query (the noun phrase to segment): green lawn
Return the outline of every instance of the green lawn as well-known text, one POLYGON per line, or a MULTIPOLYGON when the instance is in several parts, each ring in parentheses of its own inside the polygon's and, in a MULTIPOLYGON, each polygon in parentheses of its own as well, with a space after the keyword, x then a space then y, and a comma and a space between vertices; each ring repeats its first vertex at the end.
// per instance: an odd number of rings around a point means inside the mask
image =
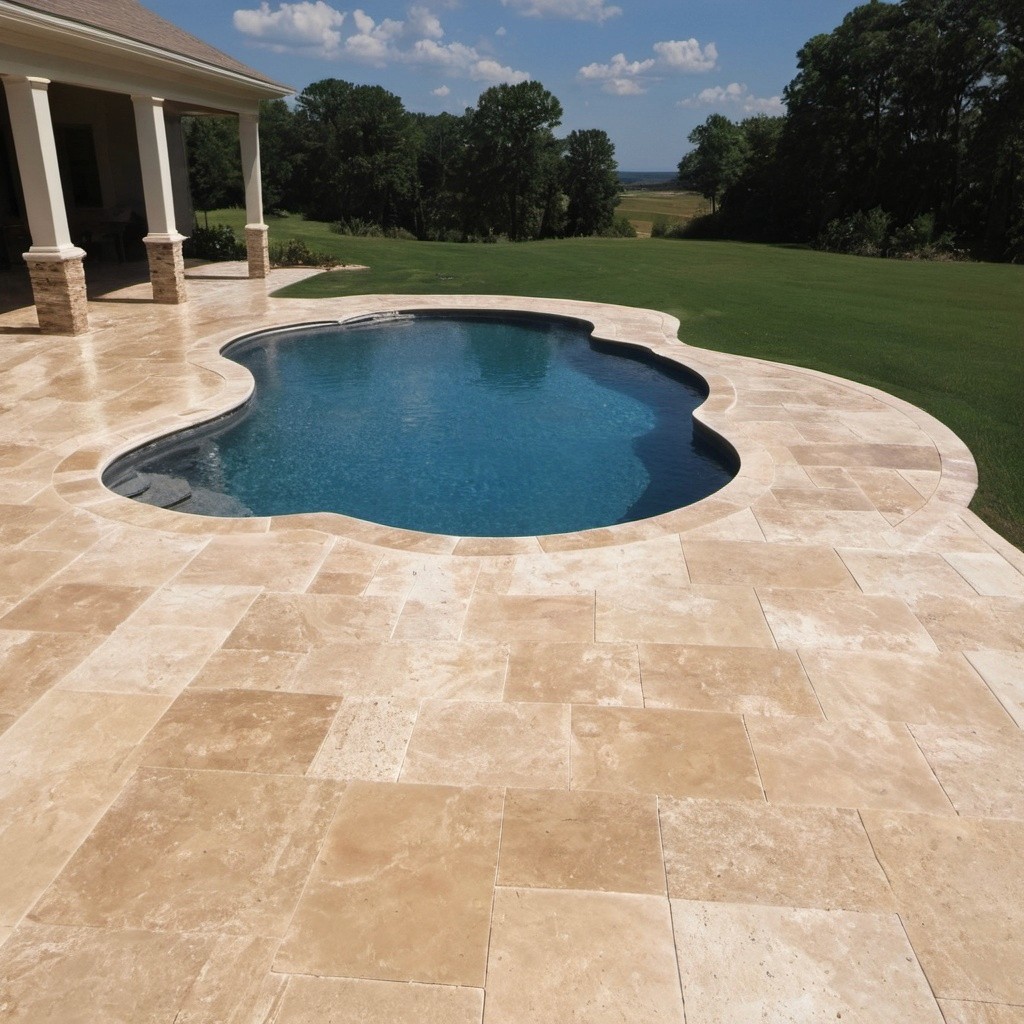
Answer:
POLYGON ((710 205, 701 195, 691 192, 629 191, 623 194, 616 211, 618 215, 627 217, 640 235, 650 235, 652 226, 656 219, 662 219, 667 225, 672 226, 710 212, 710 205))
MULTIPOLYGON (((288 296, 331 296, 364 293, 481 293, 566 297, 660 309, 682 320, 681 339, 696 346, 811 367, 879 387, 924 408, 951 427, 970 447, 980 467, 981 487, 972 507, 992 526, 1018 546, 1024 547, 1024 267, 983 264, 912 263, 841 256, 788 247, 668 240, 581 239, 522 244, 468 245, 343 238, 321 224, 291 218, 270 220, 272 239, 303 237, 312 247, 331 250, 347 263, 369 265, 369 271, 327 273, 277 293, 288 296)), ((241 210, 211 214, 211 222, 244 223, 241 210)))

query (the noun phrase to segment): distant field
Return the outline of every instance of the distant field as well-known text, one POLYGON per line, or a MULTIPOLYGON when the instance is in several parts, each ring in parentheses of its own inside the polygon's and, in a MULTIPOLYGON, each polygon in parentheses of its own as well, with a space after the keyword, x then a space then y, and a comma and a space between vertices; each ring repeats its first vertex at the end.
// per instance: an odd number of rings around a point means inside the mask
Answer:
POLYGON ((702 196, 692 192, 628 191, 623 194, 617 209, 618 215, 628 217, 640 236, 650 236, 652 225, 656 219, 661 218, 670 226, 689 220, 696 216, 710 212, 710 204, 702 196))
MULTIPOLYGON (((989 524, 1019 546, 1024 547, 1024 301, 1024 267, 992 264, 903 262, 834 255, 793 247, 651 239, 576 239, 520 244, 472 245, 347 238, 330 232, 328 225, 291 218, 268 218, 273 241, 301 238, 312 248, 331 251, 342 261, 370 266, 369 271, 324 273, 278 294, 308 297, 377 293, 507 294, 573 298, 660 309, 681 319, 680 338, 697 346, 810 367, 875 386, 922 407, 952 428, 970 447, 980 468, 980 488, 972 506, 989 524)), ((228 223, 241 232, 244 211, 211 212, 210 223, 228 223)), ((643 200, 680 201, 657 194, 643 200)))

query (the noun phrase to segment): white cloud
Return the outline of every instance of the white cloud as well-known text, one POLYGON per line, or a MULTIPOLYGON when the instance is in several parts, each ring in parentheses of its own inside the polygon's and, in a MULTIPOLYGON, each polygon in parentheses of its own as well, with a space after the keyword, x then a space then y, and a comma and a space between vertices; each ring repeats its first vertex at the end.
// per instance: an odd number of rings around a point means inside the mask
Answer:
POLYGON ((266 1, 253 10, 238 9, 233 14, 233 24, 238 31, 264 46, 279 52, 286 51, 314 52, 323 55, 330 55, 337 51, 342 39, 341 29, 346 16, 322 0, 302 0, 294 3, 282 2, 274 12, 266 1))
POLYGON ((673 40, 654 43, 653 50, 658 56, 660 64, 667 68, 686 73, 704 73, 715 69, 718 57, 717 46, 712 42, 702 48, 699 42, 694 37, 687 40, 673 40))
POLYGON ((490 84, 515 83, 530 80, 530 73, 504 65, 474 48, 458 42, 443 42, 444 30, 439 18, 425 5, 409 6, 405 20, 385 19, 378 22, 365 10, 357 8, 351 12, 351 31, 347 34, 340 31, 348 16, 322 0, 279 3, 276 11, 264 0, 257 9, 236 11, 233 18, 236 29, 260 45, 282 52, 297 52, 329 58, 344 58, 379 67, 394 63, 402 63, 490 84))
POLYGON ((500 37, 505 37, 507 34, 507 30, 504 26, 500 26, 495 32, 495 36, 500 37))
POLYGON ((751 93, 745 84, 734 82, 724 86, 709 87, 689 98, 679 101, 678 106, 690 109, 705 107, 736 108, 747 114, 759 114, 780 115, 785 112, 785 104, 780 96, 759 97, 751 93))
POLYGON ((517 10, 525 16, 541 18, 547 17, 601 23, 610 18, 620 15, 623 10, 619 7, 607 4, 602 0, 502 0, 502 5, 517 10))
POLYGON ((580 68, 576 76, 582 81, 600 81, 605 92, 621 96, 630 96, 644 94, 648 89, 640 82, 646 77, 656 76, 660 74, 701 73, 715 69, 718 56, 717 46, 712 42, 702 47, 696 39, 680 41, 666 41, 655 43, 652 48, 655 56, 639 61, 629 61, 624 53, 615 54, 608 63, 593 63, 580 68))
POLYGON ((431 91, 431 94, 440 98, 444 98, 450 95, 451 90, 447 85, 443 85, 431 91))

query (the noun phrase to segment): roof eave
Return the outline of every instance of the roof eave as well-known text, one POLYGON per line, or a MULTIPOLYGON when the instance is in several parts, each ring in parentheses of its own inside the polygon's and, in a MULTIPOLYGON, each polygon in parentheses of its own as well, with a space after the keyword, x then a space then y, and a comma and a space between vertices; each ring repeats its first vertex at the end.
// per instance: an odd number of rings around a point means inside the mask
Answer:
POLYGON ((195 73, 207 79, 212 78, 259 94, 260 98, 273 99, 293 95, 296 91, 293 87, 266 79, 253 77, 194 58, 179 54, 80 22, 72 21, 0 0, 0 21, 7 20, 30 29, 39 29, 64 37, 77 44, 92 42, 104 48, 126 53, 170 67, 195 73))

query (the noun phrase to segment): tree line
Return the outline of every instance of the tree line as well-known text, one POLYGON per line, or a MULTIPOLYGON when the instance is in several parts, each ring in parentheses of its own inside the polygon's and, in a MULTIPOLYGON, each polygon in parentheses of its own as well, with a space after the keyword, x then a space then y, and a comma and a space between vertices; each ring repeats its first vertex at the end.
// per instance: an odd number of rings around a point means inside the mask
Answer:
MULTIPOLYGON (((537 81, 499 85, 485 91, 463 115, 408 113, 399 97, 379 86, 358 85, 328 78, 305 88, 292 107, 280 100, 263 103, 260 121, 264 198, 267 209, 300 213, 311 219, 332 222, 344 233, 386 233, 432 240, 522 240, 621 232, 626 228, 614 218, 619 192, 614 146, 603 130, 572 131, 564 140, 554 136, 563 114, 560 102, 537 81)), ((244 203, 236 126, 228 119, 195 117, 184 122, 193 200, 197 211, 244 203)))
POLYGON ((994 260, 1024 260, 1024 4, 1019 0, 872 0, 853 9, 833 32, 812 37, 798 53, 798 74, 783 93, 788 113, 780 117, 756 116, 737 122, 716 113, 688 137, 694 148, 679 164, 680 181, 700 191, 713 204, 713 215, 692 227, 691 234, 782 242, 818 242, 822 247, 883 255, 960 248, 994 260))

